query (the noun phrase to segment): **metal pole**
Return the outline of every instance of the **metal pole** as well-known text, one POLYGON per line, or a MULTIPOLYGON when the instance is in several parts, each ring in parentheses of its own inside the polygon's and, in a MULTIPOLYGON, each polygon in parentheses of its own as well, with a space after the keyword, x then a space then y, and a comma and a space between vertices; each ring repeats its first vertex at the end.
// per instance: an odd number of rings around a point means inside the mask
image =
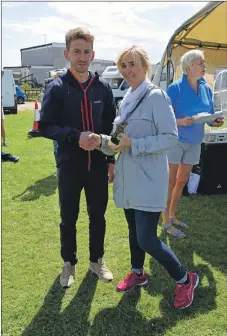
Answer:
POLYGON ((167 87, 166 87, 167 89, 170 84, 170 66, 171 50, 171 43, 169 43, 167 47, 167 74, 166 76, 168 77, 166 77, 167 87))

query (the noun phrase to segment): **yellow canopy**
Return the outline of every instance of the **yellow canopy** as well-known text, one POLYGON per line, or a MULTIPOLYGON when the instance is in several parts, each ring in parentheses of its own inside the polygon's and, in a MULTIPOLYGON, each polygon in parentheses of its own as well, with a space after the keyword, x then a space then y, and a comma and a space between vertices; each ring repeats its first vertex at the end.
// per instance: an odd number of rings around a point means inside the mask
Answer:
POLYGON ((182 73, 180 65, 180 59, 182 55, 190 49, 194 49, 198 48, 204 51, 205 60, 207 65, 206 73, 205 77, 209 84, 213 86, 215 70, 219 68, 227 68, 227 2, 209 2, 206 6, 185 22, 175 31, 168 44, 158 68, 156 72, 154 80, 155 84, 160 85, 160 81, 162 70, 167 64, 167 87, 170 83, 170 68, 172 63, 174 74, 173 80, 175 80, 182 76, 182 73))

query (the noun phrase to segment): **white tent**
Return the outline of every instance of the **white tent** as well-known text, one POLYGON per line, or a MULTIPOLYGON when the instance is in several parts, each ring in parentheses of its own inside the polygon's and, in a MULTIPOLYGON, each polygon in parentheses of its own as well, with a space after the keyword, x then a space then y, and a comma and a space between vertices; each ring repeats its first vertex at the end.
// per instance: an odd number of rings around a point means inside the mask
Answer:
POLYGON ((204 51, 205 60, 207 65, 206 73, 205 77, 212 88, 213 86, 215 73, 217 69, 223 68, 227 68, 227 2, 210 2, 202 9, 181 25, 175 32, 170 39, 156 73, 153 81, 156 85, 160 86, 161 75, 164 67, 167 66, 166 87, 171 83, 172 79, 175 80, 182 76, 182 73, 180 65, 180 59, 183 54, 189 50, 197 48, 204 51), (170 72, 172 66, 173 68, 174 77, 170 79, 170 72))

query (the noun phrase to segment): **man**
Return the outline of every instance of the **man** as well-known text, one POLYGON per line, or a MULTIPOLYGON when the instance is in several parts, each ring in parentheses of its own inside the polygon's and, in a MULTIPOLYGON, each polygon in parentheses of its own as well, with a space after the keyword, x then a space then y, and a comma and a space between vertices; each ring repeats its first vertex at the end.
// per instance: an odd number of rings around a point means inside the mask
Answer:
POLYGON ((59 176, 58 183, 61 219, 60 227, 61 247, 61 255, 64 261, 63 271, 60 280, 61 287, 69 287, 73 284, 75 276, 75 266, 78 260, 76 254, 77 250, 76 237, 76 223, 78 216, 81 191, 84 187, 87 204, 87 209, 90 221, 89 225, 90 269, 104 282, 111 281, 114 277, 105 264, 103 259, 104 251, 105 221, 105 213, 108 200, 108 171, 110 183, 113 179, 114 158, 108 159, 113 161, 107 163, 107 158, 101 151, 97 150, 97 139, 88 136, 92 134, 111 134, 112 124, 116 114, 116 110, 111 88, 108 83, 97 75, 92 74, 87 70, 94 57, 93 44, 94 38, 89 31, 83 28, 76 28, 66 33, 66 49, 63 54, 71 64, 70 69, 61 75, 48 85, 42 104, 39 130, 43 136, 58 142, 57 163, 59 170, 59 176))
MULTIPOLYGON (((57 164, 57 155, 56 157, 57 153, 58 145, 57 141, 54 140, 53 143, 54 153, 53 151, 55 160, 56 166, 57 164)), ((42 103, 44 95, 45 90, 43 88, 41 92, 38 96, 38 100, 42 107, 42 103)), ((53 174, 56 177, 58 177, 58 170, 57 172, 53 174)), ((57 78, 57 76, 54 77, 57 78)), ((54 81, 54 78, 53 79, 54 81)))

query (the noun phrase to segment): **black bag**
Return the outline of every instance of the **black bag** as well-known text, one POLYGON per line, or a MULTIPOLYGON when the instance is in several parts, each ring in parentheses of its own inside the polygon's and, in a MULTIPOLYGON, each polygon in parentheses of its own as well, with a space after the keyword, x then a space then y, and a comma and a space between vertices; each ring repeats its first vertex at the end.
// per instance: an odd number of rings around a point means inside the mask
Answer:
POLYGON ((227 194, 227 143, 222 143, 208 144, 202 143, 200 165, 201 173, 200 184, 199 182, 198 192, 201 194, 206 194, 210 195, 215 194, 227 194))

